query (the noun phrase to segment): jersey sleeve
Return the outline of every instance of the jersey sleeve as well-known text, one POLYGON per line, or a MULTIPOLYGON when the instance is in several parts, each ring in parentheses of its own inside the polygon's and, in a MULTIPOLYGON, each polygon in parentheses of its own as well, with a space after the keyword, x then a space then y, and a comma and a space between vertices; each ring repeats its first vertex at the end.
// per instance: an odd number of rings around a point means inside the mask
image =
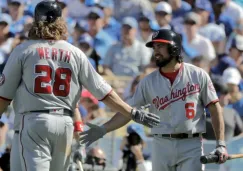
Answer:
POLYGON ((130 106, 138 108, 147 104, 146 103, 144 96, 144 88, 143 90, 144 84, 143 86, 144 82, 143 84, 144 81, 142 80, 137 86, 136 90, 134 94, 131 99, 130 98, 127 102, 130 106))
POLYGON ((20 83, 22 76, 22 66, 21 57, 22 53, 20 49, 20 48, 16 47, 13 51, 10 55, 10 56, 5 66, 2 74, 0 80, 0 98, 11 101, 14 97, 17 89, 20 83))
POLYGON ((204 106, 207 107, 209 104, 218 102, 219 101, 218 98, 216 91, 212 82, 209 76, 206 72, 203 71, 202 80, 202 86, 201 95, 204 106))
POLYGON ((102 100, 109 94, 112 90, 111 86, 99 75, 88 60, 86 56, 82 53, 81 54, 82 56, 81 61, 81 69, 79 75, 79 80, 83 86, 93 94, 97 99, 102 100))

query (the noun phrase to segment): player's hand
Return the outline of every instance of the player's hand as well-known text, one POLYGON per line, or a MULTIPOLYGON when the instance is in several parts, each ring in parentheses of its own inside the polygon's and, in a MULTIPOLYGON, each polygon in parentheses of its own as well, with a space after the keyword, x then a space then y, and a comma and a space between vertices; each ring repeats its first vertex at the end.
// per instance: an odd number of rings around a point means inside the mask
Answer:
POLYGON ((86 153, 85 146, 83 145, 78 145, 78 147, 76 151, 74 153, 73 157, 73 161, 76 162, 77 160, 82 162, 83 164, 86 159, 86 153))
POLYGON ((219 158, 218 164, 225 163, 227 161, 228 157, 228 153, 226 147, 222 146, 219 146, 209 154, 214 154, 218 156, 219 158))
POLYGON ((88 124, 86 125, 90 127, 90 129, 81 133, 80 134, 80 138, 79 140, 81 144, 86 144, 87 147, 94 142, 101 138, 107 133, 104 127, 102 126, 98 126, 90 123, 86 123, 88 124))
POLYGON ((143 106, 139 109, 132 109, 132 119, 136 122, 144 125, 151 128, 155 126, 158 126, 160 122, 160 117, 155 114, 151 113, 150 114, 147 110, 146 112, 146 108, 150 107, 150 104, 146 104, 148 105, 143 106))

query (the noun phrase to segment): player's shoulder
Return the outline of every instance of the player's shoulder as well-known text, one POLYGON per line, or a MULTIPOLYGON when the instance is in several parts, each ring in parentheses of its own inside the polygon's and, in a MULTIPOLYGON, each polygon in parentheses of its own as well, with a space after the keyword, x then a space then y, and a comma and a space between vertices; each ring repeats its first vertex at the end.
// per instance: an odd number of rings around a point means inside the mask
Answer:
POLYGON ((141 81, 143 83, 145 83, 149 81, 154 80, 154 77, 156 77, 160 76, 160 72, 159 69, 156 69, 156 70, 150 73, 144 77, 141 81))
POLYGON ((189 75, 195 75, 195 74, 199 77, 204 77, 208 75, 208 73, 203 69, 192 64, 187 63, 183 62, 184 67, 183 65, 185 72, 189 75))

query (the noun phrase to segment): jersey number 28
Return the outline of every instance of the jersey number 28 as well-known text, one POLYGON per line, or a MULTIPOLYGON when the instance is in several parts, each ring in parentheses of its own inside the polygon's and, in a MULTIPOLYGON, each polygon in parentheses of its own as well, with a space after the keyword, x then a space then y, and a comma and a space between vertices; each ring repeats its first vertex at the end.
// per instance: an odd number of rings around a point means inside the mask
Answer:
POLYGON ((192 103, 186 103, 185 106, 186 117, 189 119, 193 119, 195 116, 194 103, 190 102, 192 103))
POLYGON ((68 68, 57 68, 55 71, 54 80, 52 80, 52 74, 53 70, 50 66, 46 65, 36 65, 35 68, 35 72, 36 74, 40 74, 42 75, 38 75, 35 79, 34 88, 34 93, 43 94, 52 94, 52 93, 56 96, 58 96, 65 97, 69 95, 70 89, 71 75, 72 73, 70 69, 68 68), (53 84, 51 84, 51 81, 53 81, 53 84))

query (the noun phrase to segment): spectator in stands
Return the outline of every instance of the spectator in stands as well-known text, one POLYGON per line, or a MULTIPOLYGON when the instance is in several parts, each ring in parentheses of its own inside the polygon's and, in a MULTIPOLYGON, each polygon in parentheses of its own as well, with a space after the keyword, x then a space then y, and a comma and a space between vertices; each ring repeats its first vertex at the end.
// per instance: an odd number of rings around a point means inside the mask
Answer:
POLYGON ((218 25, 214 23, 210 23, 209 21, 210 19, 210 15, 212 11, 211 3, 207 0, 197 0, 195 4, 196 10, 196 12, 200 15, 201 21, 200 27, 199 30, 199 34, 209 39, 212 43, 215 49, 217 55, 218 54, 223 54, 225 51, 226 36, 225 31, 223 26, 218 25))
POLYGON ((68 13, 69 17, 70 17, 78 21, 78 20, 83 19, 89 14, 89 7, 84 4, 85 0, 70 0, 67 4, 68 9, 68 13))
POLYGON ((210 63, 207 59, 206 61, 202 56, 197 56, 193 58, 191 62, 192 62, 192 64, 203 69, 208 73, 210 72, 210 63))
POLYGON ((243 55, 242 57, 243 53, 243 35, 236 35, 232 42, 232 43, 231 47, 229 51, 229 55, 235 62, 237 66, 237 67, 242 75, 243 75, 243 55))
POLYGON ((160 27, 155 19, 149 14, 144 14, 140 16, 138 20, 139 28, 139 35, 138 40, 144 43, 144 44, 148 42, 151 38, 153 33, 154 32, 160 29, 160 27))
POLYGON ((119 22, 113 17, 114 3, 112 0, 103 0, 97 5, 103 10, 104 14, 104 25, 103 27, 104 31, 108 33, 113 39, 117 41, 120 40, 120 30, 121 26, 119 22))
POLYGON ((243 119, 243 95, 241 91, 240 93, 239 87, 240 83, 242 80, 242 78, 240 72, 235 68, 227 68, 223 73, 222 78, 224 82, 224 84, 227 84, 228 89, 230 96, 230 102, 229 106, 236 110, 238 112, 242 119, 243 119))
POLYGON ((88 58, 93 67, 97 70, 98 70, 98 63, 100 59, 100 58, 97 54, 95 50, 93 48, 94 44, 93 42, 93 38, 87 33, 86 33, 82 35, 79 40, 79 44, 78 46, 85 54, 88 58))
POLYGON ((106 157, 105 153, 101 148, 97 147, 92 147, 94 148, 90 149, 87 155, 87 156, 85 164, 87 164, 93 166, 93 167, 98 166, 102 166, 103 170, 105 169, 106 165, 106 157))
POLYGON ((87 33, 89 29, 89 26, 87 21, 85 20, 78 20, 80 21, 76 22, 76 24, 74 28, 74 30, 71 35, 73 37, 69 37, 69 42, 74 45, 78 46, 80 37, 85 33, 87 33))
POLYGON ((24 29, 24 25, 27 24, 31 23, 33 22, 33 18, 29 16, 25 16, 24 13, 24 9, 25 5, 23 0, 10 0, 9 4, 8 5, 9 13, 12 18, 11 31, 12 32, 15 34, 21 33, 24 29))
POLYGON ((229 15, 232 15, 230 14, 226 14, 225 16, 224 12, 226 11, 227 5, 226 1, 228 0, 210 0, 212 7, 214 15, 214 19, 215 23, 219 25, 222 24, 224 25, 226 35, 229 36, 230 34, 233 30, 234 25, 236 24, 229 15))
POLYGON ((170 5, 166 2, 159 2, 155 8, 155 16, 158 23, 160 27, 160 29, 172 29, 170 24, 172 17, 172 9, 170 5))
POLYGON ((69 12, 67 7, 68 1, 69 0, 58 0, 58 3, 62 9, 62 16, 65 21, 66 21, 69 34, 71 34, 73 31, 76 23, 75 20, 74 20, 70 17, 68 16, 68 12, 69 12))
POLYGON ((201 19, 199 15, 198 14, 194 12, 189 12, 185 17, 184 21, 185 29, 185 33, 183 36, 183 47, 185 51, 189 51, 193 50, 199 53, 198 56, 203 56, 206 60, 213 61, 216 57, 215 51, 213 46, 210 40, 202 36, 198 33, 198 29, 199 29, 201 23, 201 19))
POLYGON ((168 3, 171 5, 172 9, 172 19, 171 23, 173 30, 177 32, 177 33, 181 33, 181 32, 183 29, 183 19, 186 14, 192 10, 192 9, 191 5, 183 0, 168 0, 168 3))
POLYGON ((243 10, 242 6, 240 6, 237 4, 232 0, 212 0, 218 2, 218 3, 221 2, 223 4, 225 4, 225 8, 222 13, 222 14, 220 15, 229 17, 229 19, 233 21, 234 25, 240 21, 242 18, 243 20, 243 10))
POLYGON ((121 38, 121 42, 117 43, 109 48, 109 50, 104 60, 104 74, 112 76, 116 75, 121 76, 135 76, 140 73, 149 62, 151 57, 151 51, 150 51, 145 48, 144 49, 144 44, 135 39, 137 38, 136 37, 138 26, 137 20, 131 17, 127 17, 122 20, 121 38))
POLYGON ((235 35, 242 35, 243 37, 243 18, 236 24, 234 32, 231 33, 228 38, 225 51, 227 53, 229 53, 229 50, 231 47, 233 39, 237 36, 235 35))
POLYGON ((101 59, 104 59, 106 53, 108 49, 115 41, 110 35, 103 30, 104 22, 104 14, 102 10, 100 8, 96 7, 92 7, 87 17, 89 26, 89 33, 94 40, 94 48, 97 52, 101 59))
POLYGON ((127 134, 129 135, 124 137, 121 144, 120 149, 123 153, 122 161, 122 165, 120 169, 120 171, 136 171, 134 170, 141 171, 152 171, 152 165, 151 161, 147 160, 149 159, 149 155, 144 153, 143 150, 145 146, 146 137, 143 126, 139 124, 135 123, 130 125, 127 128, 127 134))
POLYGON ((173 13, 172 11, 172 17, 175 18, 180 17, 184 17, 184 15, 191 11, 192 8, 190 4, 182 0, 168 0, 168 3, 171 5, 173 13))
MULTIPOLYGON (((214 82, 214 86, 217 93, 219 97, 219 101, 221 105, 223 108, 223 112, 225 127, 225 140, 227 141, 243 132, 243 123, 240 117, 238 112, 232 108, 228 106, 230 97, 227 86, 219 80, 215 81, 212 82, 214 82)), ((207 117, 206 124, 206 133, 202 136, 206 139, 211 140, 216 140, 211 122, 212 122, 210 117, 207 117)))
POLYGON ((105 113, 103 104, 96 99, 89 91, 85 90, 83 90, 81 94, 80 105, 82 105, 83 109, 86 110, 87 113, 85 118, 81 118, 85 121, 83 122, 90 122, 98 125, 102 124, 107 121, 106 113, 105 113))
POLYGON ((10 53, 12 50, 13 36, 10 31, 10 26, 12 21, 10 16, 7 14, 1 14, 0 19, 0 50, 6 55, 10 54, 10 53))
POLYGON ((128 17, 133 17, 137 19, 138 19, 143 12, 146 12, 153 13, 153 8, 151 4, 150 0, 117 0, 113 0, 114 2, 114 16, 118 21, 122 21, 123 19, 124 18, 130 16, 128 17))
POLYGON ((142 73, 142 74, 139 75, 135 77, 133 81, 132 80, 132 84, 128 87, 130 88, 129 95, 123 99, 126 101, 129 101, 130 97, 131 99, 132 97, 135 92, 136 88, 138 84, 145 76, 146 75, 142 73))

